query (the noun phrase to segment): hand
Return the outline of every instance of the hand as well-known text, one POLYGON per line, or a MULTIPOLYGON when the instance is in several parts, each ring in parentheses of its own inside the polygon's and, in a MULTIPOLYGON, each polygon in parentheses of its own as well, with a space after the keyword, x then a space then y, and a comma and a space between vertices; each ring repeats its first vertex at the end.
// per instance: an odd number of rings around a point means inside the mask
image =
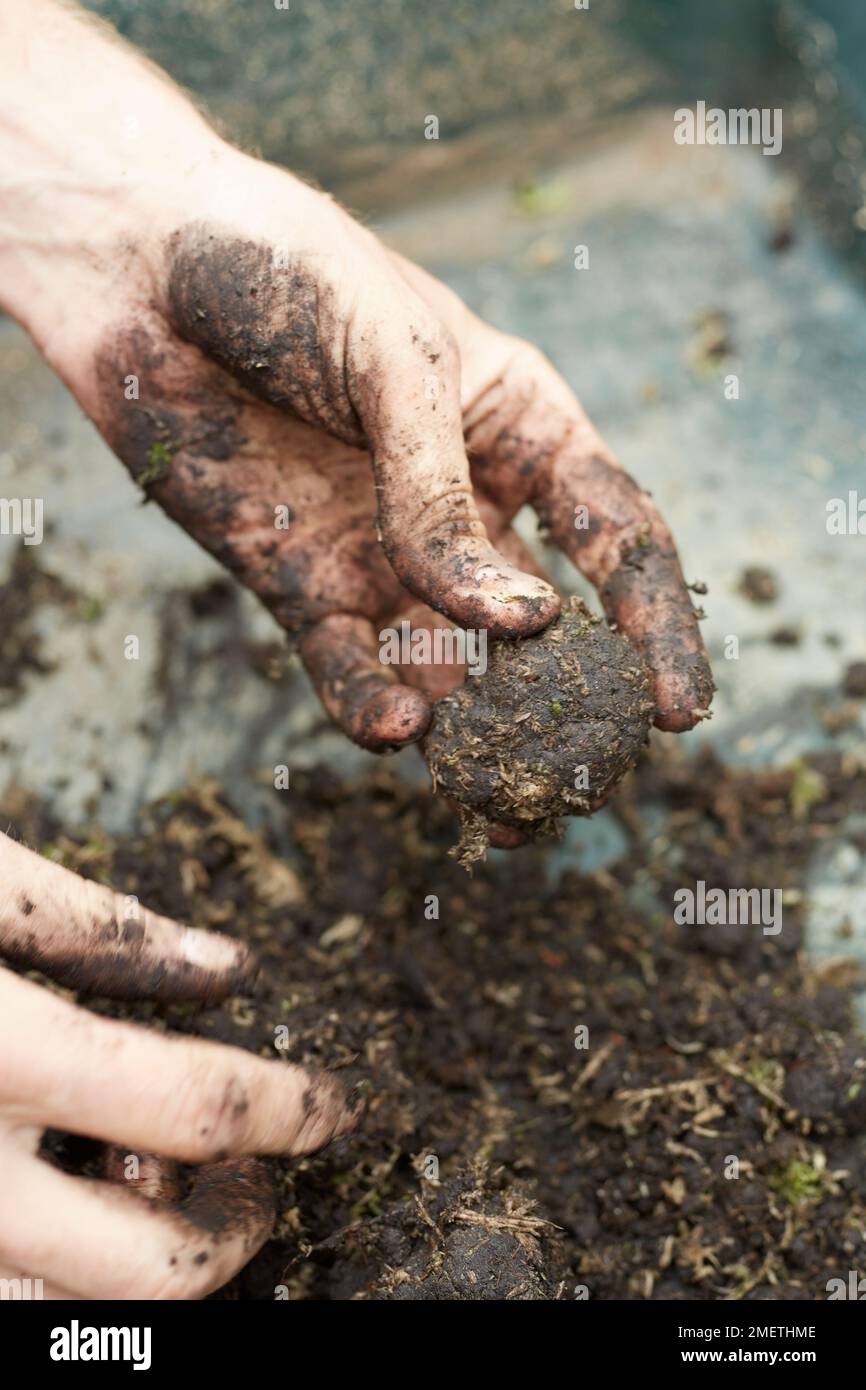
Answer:
MULTIPOLYGON (((196 1299, 223 1285, 265 1242, 273 1225, 274 1199, 266 1169, 249 1154, 307 1154, 352 1128, 356 1120, 337 1081, 328 1075, 261 1059, 227 1046, 163 1035, 97 1016, 8 971, 0 969, 0 1245, 0 1279, 42 1279, 45 1298, 130 1299, 196 1299), (37 1156, 42 1133, 48 1127, 110 1142, 109 1171, 133 1177, 128 1186, 68 1176, 37 1156), (181 1204, 145 1201, 142 1194, 170 1196, 167 1166, 156 1154, 202 1165, 190 1196, 181 1204), (127 1155, 139 1161, 138 1179, 127 1155)), ((212 933, 183 928, 94 883, 84 880, 0 835, 0 954, 64 982, 108 997, 216 1000, 250 985, 256 964, 244 946, 212 933)))
POLYGON ((74 357, 53 343, 52 356, 110 443, 148 493, 259 596, 299 643, 306 665, 330 713, 355 740, 376 750, 419 738, 429 724, 429 702, 378 661, 378 632, 410 615, 416 624, 436 621, 416 600, 464 627, 485 628, 492 637, 525 635, 546 626, 559 608, 551 587, 526 572, 534 567, 509 525, 523 503, 533 503, 553 538, 598 587, 608 615, 642 647, 655 673, 660 727, 688 729, 712 697, 709 671, 672 539, 650 501, 614 461, 566 386, 536 349, 486 327, 439 283, 387 251, 331 201, 281 172, 226 150, 194 197, 198 220, 162 213, 160 234, 142 258, 150 277, 110 300, 110 313, 85 351, 77 331, 74 357), (275 508, 283 502, 292 508, 289 530, 275 529, 275 508), (125 400, 123 382, 132 373, 140 383, 140 400, 125 400), (574 526, 577 503, 588 507, 589 528, 574 526))
POLYGON ((658 726, 679 731, 693 726, 710 702, 713 682, 672 538, 652 503, 612 457, 566 385, 536 348, 484 326, 447 288, 394 254, 323 194, 221 143, 172 89, 119 49, 102 54, 100 150, 85 142, 83 191, 66 213, 81 230, 47 255, 45 211, 28 203, 19 215, 31 239, 7 275, 7 297, 141 487, 261 598, 293 638, 328 711, 354 740, 372 749, 394 748, 424 735, 444 673, 412 667, 409 686, 379 660, 379 631, 408 616, 421 625, 447 620, 500 637, 527 635, 549 624, 560 604, 509 526, 522 504, 532 504, 553 540, 597 587, 608 616, 641 647, 655 675, 658 726), (112 133, 128 111, 143 111, 144 133, 134 152, 112 149, 112 133), (288 530, 274 524, 280 506, 292 511, 288 530), (588 508, 588 526, 574 525, 577 506, 588 508))

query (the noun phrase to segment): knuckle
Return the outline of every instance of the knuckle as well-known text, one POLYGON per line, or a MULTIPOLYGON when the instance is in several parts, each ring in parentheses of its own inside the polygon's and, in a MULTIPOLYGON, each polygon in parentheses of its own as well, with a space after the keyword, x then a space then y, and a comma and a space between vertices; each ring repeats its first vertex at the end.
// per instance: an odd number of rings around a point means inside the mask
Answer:
POLYGON ((416 345, 421 351, 430 350, 439 357, 459 358, 457 338, 448 326, 436 313, 429 310, 426 306, 417 301, 415 309, 411 316, 411 327, 416 345))
POLYGON ((531 379, 537 378, 539 374, 543 374, 553 370, 552 365, 543 351, 534 344, 524 339, 516 339, 510 366, 511 371, 531 379))
POLYGON ((416 360, 425 377, 431 376, 437 378, 441 383, 452 382, 459 376, 461 356, 457 339, 453 333, 443 322, 433 315, 413 313, 409 325, 411 340, 416 360))
POLYGON ((435 345, 438 351, 443 370, 458 370, 460 363, 460 349, 456 338, 449 328, 437 322, 435 345))
POLYGON ((558 375, 550 360, 541 349, 526 340, 515 339, 513 350, 507 358, 500 377, 509 391, 510 396, 526 410, 536 403, 546 388, 558 375))

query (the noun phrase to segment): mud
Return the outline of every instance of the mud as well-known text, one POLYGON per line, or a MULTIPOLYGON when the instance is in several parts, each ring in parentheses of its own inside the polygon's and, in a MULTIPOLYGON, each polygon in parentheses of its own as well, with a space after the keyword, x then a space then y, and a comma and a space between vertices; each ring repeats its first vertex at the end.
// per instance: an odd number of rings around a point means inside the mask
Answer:
POLYGON ((400 588, 375 535, 376 497, 369 457, 312 431, 293 410, 271 408, 151 307, 139 309, 137 321, 108 330, 95 355, 92 377, 96 397, 89 407, 111 449, 121 458, 148 501, 153 500, 242 583, 253 591, 292 636, 304 636, 324 615, 343 612, 348 592, 359 610, 378 620, 396 611, 402 598, 400 588), (288 507, 292 525, 275 528, 275 507, 288 507))
MULTIPOLYGON (((275 1209, 275 1191, 267 1166, 253 1159, 238 1159, 203 1166, 199 1169, 190 1193, 180 1208, 184 1222, 211 1236, 215 1243, 232 1235, 258 1229, 262 1220, 272 1216, 275 1209)), ((195 1263, 204 1263, 209 1256, 205 1250, 194 1256, 195 1263)))
POLYGON ((205 467, 205 461, 222 465, 231 461, 245 442, 240 423, 245 394, 215 365, 171 338, 167 328, 153 312, 140 313, 139 320, 109 333, 94 359, 94 376, 99 396, 96 418, 107 441, 149 499, 156 498, 178 521, 185 519, 184 496, 193 494, 202 520, 222 503, 223 515, 212 517, 216 524, 229 518, 233 495, 225 486, 224 471, 205 467))
POLYGON ((218 999, 230 994, 242 996, 255 989, 255 966, 239 969, 228 979, 209 974, 191 963, 165 960, 147 953, 126 955, 120 947, 116 953, 91 949, 83 958, 71 952, 42 950, 38 936, 34 933, 17 941, 14 945, 4 943, 5 958, 12 962, 25 964, 29 969, 43 969, 59 984, 74 990, 109 994, 112 998, 133 1000, 144 997, 178 1003, 202 999, 218 999))
POLYGON ((367 1289, 370 1301, 544 1301, 561 1297, 565 1289, 565 1261, 555 1227, 538 1215, 532 1199, 514 1194, 502 1180, 503 1174, 481 1163, 438 1185, 429 1185, 422 1199, 366 1223, 350 1247, 337 1255, 331 1274, 336 1295, 350 1296, 372 1264, 384 1271, 367 1289))
POLYGON ((743 571, 740 577, 738 587, 741 594, 753 603, 760 605, 770 604, 778 598, 779 594, 778 580, 772 571, 762 566, 750 566, 743 571))
MULTIPOLYGON (((866 772, 846 755, 823 753, 789 769, 734 774, 709 755, 687 764, 670 740, 644 757, 611 804, 630 840, 621 861, 592 876, 569 872, 552 885, 545 851, 532 845, 469 878, 449 856, 454 822, 442 800, 400 784, 385 768, 359 783, 343 783, 324 768, 293 776, 291 800, 274 791, 277 830, 252 863, 243 828, 213 784, 203 784, 152 809, 133 839, 107 842, 98 875, 159 911, 239 936, 258 950, 265 971, 257 997, 210 1006, 120 1005, 89 997, 90 1008, 275 1056, 275 1028, 287 1028, 286 1059, 332 1072, 367 1095, 359 1129, 314 1156, 269 1165, 277 1193, 274 1235, 220 1298, 385 1300, 411 1298, 825 1299, 828 1280, 866 1265, 866 1045, 851 1023, 851 990, 861 977, 843 958, 809 968, 801 951, 808 867, 852 815, 866 815, 866 772), (700 878, 718 886, 775 885, 785 893, 784 930, 774 939, 751 927, 676 927, 671 909, 676 888, 700 878), (299 889, 290 905, 273 894, 274 866, 289 861, 299 889), (802 803, 803 770, 820 781, 820 794, 802 803), (588 1028, 587 1048, 577 1048, 579 1026, 588 1028)), ((74 865, 94 865, 86 836, 64 832, 20 799, 2 811, 22 835, 74 865)), ((73 1136, 52 1135, 46 1151, 69 1172, 101 1173, 100 1147, 73 1136)))
POLYGON ((843 679, 842 688, 845 695, 858 699, 866 699, 866 661, 858 661, 850 664, 846 669, 843 679))
POLYGON ((336 295, 317 268, 298 255, 280 257, 280 247, 247 241, 200 223, 176 233, 167 248, 169 305, 174 325, 181 337, 197 346, 259 398, 360 448, 365 442, 364 430, 352 406, 352 389, 347 377, 349 363, 340 352, 345 342, 345 320, 336 295))
POLYGON ((61 580, 43 569, 36 557, 36 547, 26 546, 22 540, 15 552, 8 577, 3 584, 3 611, 0 626, 0 708, 15 701, 25 687, 30 675, 45 675, 53 668, 44 654, 36 623, 37 615, 48 605, 60 606, 68 611, 75 609, 80 596, 61 580))
POLYGON ((654 708, 649 674, 635 649, 588 610, 581 600, 572 597, 566 604, 561 617, 541 635, 515 643, 499 643, 492 649, 486 674, 470 678, 436 706, 433 725, 423 744, 435 788, 458 805, 463 833, 458 857, 468 866, 485 855, 491 821, 514 827, 533 837, 554 832, 558 816, 591 813, 631 767, 647 739, 654 708))

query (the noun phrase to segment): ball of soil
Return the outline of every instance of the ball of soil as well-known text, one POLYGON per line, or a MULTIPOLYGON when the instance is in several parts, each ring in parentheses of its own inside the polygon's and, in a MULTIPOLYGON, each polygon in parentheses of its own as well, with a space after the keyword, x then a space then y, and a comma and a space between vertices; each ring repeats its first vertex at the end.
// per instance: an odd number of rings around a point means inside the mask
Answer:
POLYGON ((643 660, 625 638, 612 631, 575 596, 567 601, 559 618, 540 635, 514 642, 498 642, 489 649, 488 670, 481 676, 468 676, 463 686, 440 701, 424 749, 436 789, 457 803, 464 831, 457 855, 465 865, 485 856, 490 821, 518 828, 532 837, 554 831, 558 816, 587 813, 630 770, 647 738, 654 710, 650 677, 643 660))

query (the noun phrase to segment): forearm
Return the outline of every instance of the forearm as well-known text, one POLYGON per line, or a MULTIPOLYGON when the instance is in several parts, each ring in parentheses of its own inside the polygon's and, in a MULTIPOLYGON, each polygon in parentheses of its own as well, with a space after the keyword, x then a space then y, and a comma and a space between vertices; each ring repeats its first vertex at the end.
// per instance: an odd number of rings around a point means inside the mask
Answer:
POLYGON ((221 143, 184 94, 161 73, 92 16, 57 0, 4 0, 0 17, 0 306, 25 325, 43 348, 93 288, 97 277, 104 286, 104 265, 119 264, 118 251, 129 246, 164 208, 168 222, 183 191, 201 168, 220 156, 221 143), (62 275, 63 294, 56 292, 62 275))

